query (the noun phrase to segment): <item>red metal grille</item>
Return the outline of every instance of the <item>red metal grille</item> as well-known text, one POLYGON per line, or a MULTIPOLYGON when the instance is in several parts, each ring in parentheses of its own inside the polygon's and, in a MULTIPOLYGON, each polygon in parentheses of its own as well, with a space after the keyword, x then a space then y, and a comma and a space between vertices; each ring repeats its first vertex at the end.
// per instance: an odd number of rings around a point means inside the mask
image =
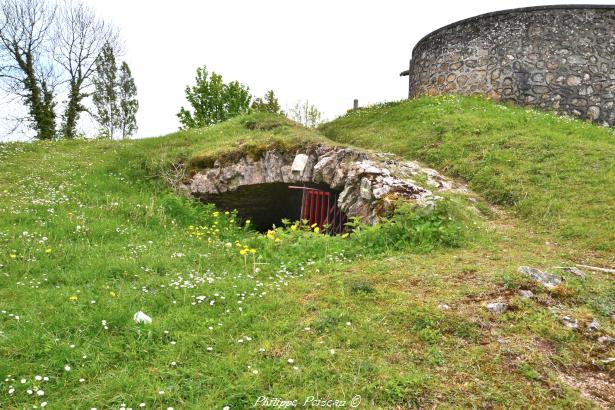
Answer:
POLYGON ((344 231, 344 225, 347 221, 346 217, 337 205, 338 194, 314 188, 289 186, 292 189, 302 189, 303 193, 301 209, 301 220, 307 220, 310 226, 316 224, 322 231, 333 235, 338 234, 344 231))

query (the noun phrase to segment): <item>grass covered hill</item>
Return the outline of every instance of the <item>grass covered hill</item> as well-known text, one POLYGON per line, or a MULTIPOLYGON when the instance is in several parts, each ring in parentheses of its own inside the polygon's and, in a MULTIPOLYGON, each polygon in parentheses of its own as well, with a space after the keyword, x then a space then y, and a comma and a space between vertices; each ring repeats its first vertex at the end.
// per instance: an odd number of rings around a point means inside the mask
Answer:
POLYGON ((560 117, 512 106, 492 103, 485 99, 453 96, 438 96, 387 104, 351 111, 346 115, 321 127, 323 133, 338 142, 352 144, 362 147, 390 151, 400 155, 421 160, 445 173, 468 181, 471 188, 483 195, 489 202, 507 207, 534 224, 534 228, 556 233, 554 240, 571 240, 585 248, 615 254, 615 134, 613 130, 565 117, 560 117))
POLYGON ((422 407, 581 408, 615 405, 612 385, 614 347, 600 340, 614 336, 615 289, 612 273, 587 271, 585 278, 553 268, 581 263, 612 267, 613 162, 610 130, 473 99, 434 98, 381 106, 354 112, 314 132, 276 116, 254 113, 205 129, 176 133, 165 137, 132 141, 71 141, 0 144, 0 408, 100 409, 105 408, 244 409, 278 399, 317 407, 324 400, 339 400, 365 409, 422 407), (168 184, 178 177, 172 164, 184 163, 187 175, 219 158, 231 158, 239 152, 257 155, 270 146, 291 149, 319 142, 372 147, 424 162, 470 182, 476 193, 448 195, 432 212, 403 207, 392 219, 376 227, 358 226, 348 237, 321 235, 301 223, 290 223, 264 234, 253 231, 249 222, 177 194, 168 184), (556 272, 566 280, 555 288, 546 288, 516 270, 523 265, 556 272), (485 307, 493 301, 507 302, 508 310, 499 316, 485 307), (132 315, 141 310, 153 319, 152 324, 136 324, 132 315), (563 316, 578 321, 577 330, 564 325, 563 316), (533 298, 520 297, 520 289, 533 291, 533 298), (591 331, 587 325, 596 321, 600 329, 591 331))

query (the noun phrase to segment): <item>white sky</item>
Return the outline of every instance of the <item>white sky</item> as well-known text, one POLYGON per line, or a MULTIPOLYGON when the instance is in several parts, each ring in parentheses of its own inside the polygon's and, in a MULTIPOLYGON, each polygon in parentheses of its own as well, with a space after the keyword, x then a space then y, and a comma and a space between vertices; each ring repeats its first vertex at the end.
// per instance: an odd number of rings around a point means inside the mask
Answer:
MULTIPOLYGON (((399 77, 399 73, 407 68, 412 48, 421 37, 442 26, 475 15, 503 9, 558 3, 545 1, 482 0, 450 1, 442 0, 420 1, 376 1, 318 0, 306 1, 244 0, 204 1, 172 0, 85 0, 103 17, 110 20, 119 28, 125 47, 124 58, 130 66, 137 85, 140 105, 137 137, 157 136, 177 130, 179 125, 176 115, 182 105, 187 106, 184 96, 184 86, 193 84, 196 68, 204 64, 224 77, 225 82, 237 80, 250 87, 252 95, 259 96, 273 88, 283 108, 305 99, 316 105, 329 120, 341 114, 351 107, 354 98, 358 98, 360 105, 404 99, 407 95, 407 77, 399 77)), ((575 0, 579 4, 613 4, 613 2, 596 0, 575 0)))

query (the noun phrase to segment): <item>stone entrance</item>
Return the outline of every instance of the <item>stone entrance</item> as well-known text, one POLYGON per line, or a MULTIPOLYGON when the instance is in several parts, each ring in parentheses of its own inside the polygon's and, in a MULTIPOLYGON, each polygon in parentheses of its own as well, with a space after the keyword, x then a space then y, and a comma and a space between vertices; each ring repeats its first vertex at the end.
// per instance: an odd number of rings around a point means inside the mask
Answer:
POLYGON ((419 206, 429 206, 440 198, 432 191, 458 190, 463 192, 465 188, 441 176, 438 172, 410 161, 399 161, 392 154, 370 153, 349 148, 331 147, 320 144, 307 149, 287 151, 272 148, 261 153, 255 158, 249 155, 234 155, 232 160, 222 163, 218 160, 209 168, 197 170, 185 184, 185 189, 193 196, 205 202, 212 202, 222 209, 237 209, 241 217, 252 219, 259 230, 267 230, 273 223, 279 226, 282 219, 299 220, 301 207, 301 191, 288 189, 290 185, 313 187, 337 194, 337 207, 349 218, 357 218, 365 224, 376 224, 382 216, 387 216, 393 209, 396 201, 401 200, 413 203, 419 206))

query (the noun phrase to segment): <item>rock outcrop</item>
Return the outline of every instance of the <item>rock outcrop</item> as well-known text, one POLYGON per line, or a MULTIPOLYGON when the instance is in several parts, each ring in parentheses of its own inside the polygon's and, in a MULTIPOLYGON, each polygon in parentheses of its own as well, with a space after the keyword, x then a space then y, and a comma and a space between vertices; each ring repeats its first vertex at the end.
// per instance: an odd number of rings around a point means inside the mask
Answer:
POLYGON ((456 190, 464 192, 465 188, 442 176, 435 170, 423 167, 415 162, 397 160, 392 154, 372 154, 354 149, 318 145, 307 150, 290 152, 284 152, 277 149, 267 150, 256 159, 246 155, 228 163, 215 162, 213 167, 200 170, 193 175, 186 187, 193 196, 200 197, 230 192, 244 186, 273 183, 300 184, 326 186, 339 193, 338 206, 349 218, 358 217, 365 223, 372 224, 391 211, 395 200, 402 199, 427 207, 439 198, 433 191, 456 190), (416 180, 423 181, 421 185, 416 180))

